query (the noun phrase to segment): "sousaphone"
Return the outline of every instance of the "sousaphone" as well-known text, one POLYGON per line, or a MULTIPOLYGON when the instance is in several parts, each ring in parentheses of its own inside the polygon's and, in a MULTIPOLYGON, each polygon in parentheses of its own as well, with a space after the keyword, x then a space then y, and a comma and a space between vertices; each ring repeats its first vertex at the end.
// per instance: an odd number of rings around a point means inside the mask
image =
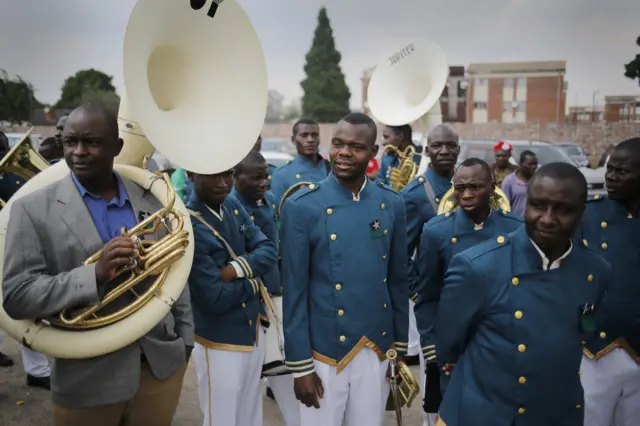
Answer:
MULTIPOLYGON (((166 178, 140 168, 142 160, 156 148, 173 163, 196 173, 213 174, 230 169, 249 153, 262 126, 266 112, 268 88, 265 58, 257 35, 247 16, 235 0, 213 1, 138 0, 129 19, 124 42, 124 78, 126 93, 120 111, 121 134, 125 141, 125 154, 119 157, 115 169, 121 175, 148 189, 164 207, 127 234, 146 235, 147 226, 167 226, 167 236, 155 244, 143 247, 141 259, 145 267, 154 268, 155 291, 142 295, 132 305, 104 318, 91 307, 82 308, 80 312, 64 313, 47 320, 12 320, 0 307, 0 326, 14 338, 36 351, 60 358, 82 359, 103 355, 120 349, 142 337, 167 314, 184 289, 193 259, 193 237, 188 212, 166 178)), ((69 175, 65 162, 60 162, 40 173, 19 190, 0 213, 0 254, 4 253, 5 234, 13 201, 69 175)), ((87 259, 87 263, 96 262, 99 253, 87 259)), ((108 295, 100 303, 108 303, 108 295)), ((119 291, 130 291, 118 286, 119 291)))
MULTIPOLYGON (((436 43, 422 38, 414 37, 394 40, 393 46, 375 68, 368 86, 367 97, 369 109, 376 120, 386 125, 397 126, 414 123, 414 130, 420 130, 425 135, 438 124, 443 123, 439 99, 446 85, 449 71, 445 54, 436 43)), ((418 174, 422 174, 426 170, 427 162, 423 160, 418 168, 409 152, 398 153, 401 162, 397 173, 391 172, 392 185, 400 189, 418 174)), ((425 140, 422 145, 426 147, 425 140)))

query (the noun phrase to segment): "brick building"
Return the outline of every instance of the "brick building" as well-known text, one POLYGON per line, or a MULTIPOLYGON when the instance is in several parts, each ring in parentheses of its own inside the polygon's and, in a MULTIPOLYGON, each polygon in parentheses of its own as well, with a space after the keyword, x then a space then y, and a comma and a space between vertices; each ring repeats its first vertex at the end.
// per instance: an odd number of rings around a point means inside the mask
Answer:
POLYGON ((607 122, 640 122, 640 96, 605 96, 605 118, 607 122))
POLYGON ((568 122, 572 124, 576 124, 580 122, 599 122, 604 120, 604 108, 596 106, 594 110, 594 106, 570 106, 569 109, 568 122))
POLYGON ((537 62, 489 63, 470 64, 467 70, 468 79, 467 104, 467 122, 476 123, 498 122, 503 123, 537 123, 544 124, 552 122, 561 123, 565 118, 566 93, 567 85, 564 79, 566 69, 566 61, 541 61, 537 62))
MULTIPOLYGON (((449 77, 440 99, 443 122, 466 122, 466 103, 467 95, 466 93, 467 85, 464 66, 451 66, 449 69, 449 77)), ((369 105, 367 99, 367 93, 369 82, 374 71, 375 67, 364 70, 361 80, 362 84, 362 110, 365 114, 370 115, 369 105)))

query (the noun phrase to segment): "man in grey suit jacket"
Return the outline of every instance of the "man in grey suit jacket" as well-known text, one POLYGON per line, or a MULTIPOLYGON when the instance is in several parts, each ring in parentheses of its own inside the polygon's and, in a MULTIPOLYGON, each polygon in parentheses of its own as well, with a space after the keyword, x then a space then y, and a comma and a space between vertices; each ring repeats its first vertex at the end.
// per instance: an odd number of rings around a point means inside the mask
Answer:
MULTIPOLYGON (((131 239, 120 236, 121 227, 132 228, 145 214, 157 211, 161 206, 148 190, 114 173, 113 162, 124 144, 119 138, 116 117, 101 107, 89 104, 79 107, 70 114, 63 132, 64 158, 72 172, 60 181, 15 201, 12 208, 7 233, 4 266, 4 309, 14 319, 42 318, 52 316, 67 308, 96 304, 118 267, 128 264, 135 255, 136 248, 131 239), (79 267, 88 257, 100 250, 102 254, 98 263, 79 267)), ((188 290, 185 290, 168 315, 139 341, 107 355, 83 360, 58 359, 54 361, 51 380, 53 403, 53 425, 61 426, 170 426, 178 402, 185 370, 194 342, 193 320, 188 290)))

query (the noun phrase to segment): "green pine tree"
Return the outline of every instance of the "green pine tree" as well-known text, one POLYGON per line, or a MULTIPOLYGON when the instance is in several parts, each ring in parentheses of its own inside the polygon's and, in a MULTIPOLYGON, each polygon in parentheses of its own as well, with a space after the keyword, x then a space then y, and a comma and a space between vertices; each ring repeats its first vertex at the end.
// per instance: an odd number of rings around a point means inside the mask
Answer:
POLYGON ((335 122, 350 112, 349 103, 351 95, 340 67, 341 55, 336 49, 332 30, 326 9, 322 7, 319 12, 317 25, 311 48, 306 55, 306 63, 304 67, 307 77, 301 83, 304 93, 302 100, 302 108, 303 116, 322 122, 328 123, 335 122))

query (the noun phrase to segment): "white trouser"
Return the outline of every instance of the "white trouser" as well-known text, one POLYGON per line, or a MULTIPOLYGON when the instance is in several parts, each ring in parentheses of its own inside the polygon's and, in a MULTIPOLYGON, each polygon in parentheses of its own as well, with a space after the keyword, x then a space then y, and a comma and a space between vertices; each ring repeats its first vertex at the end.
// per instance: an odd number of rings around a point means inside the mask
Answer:
POLYGON ((640 366, 622 349, 616 349, 597 361, 583 356, 581 367, 581 379, 584 390, 585 402, 585 426, 637 426, 640 422, 640 366))
POLYGON ((264 331, 259 332, 258 346, 251 352, 241 352, 213 349, 208 349, 196 342, 193 353, 193 359, 196 367, 200 405, 204 416, 203 426, 263 426, 263 412, 261 391, 261 374, 264 356, 264 331))
POLYGON ((314 360, 315 370, 322 382, 324 393, 318 409, 300 404, 301 416, 301 426, 342 426, 344 421, 347 426, 383 426, 385 408, 389 392, 389 385, 386 381, 386 376, 388 365, 388 360, 380 361, 378 355, 369 348, 363 348, 338 375, 335 367, 314 360))
POLYGON ((292 374, 285 374, 287 375, 275 376, 268 376, 267 381, 268 385, 271 389, 275 398, 277 404, 282 414, 286 426, 300 426, 300 403, 296 398, 294 390, 294 379, 292 374))
POLYGON ((29 349, 24 346, 21 346, 21 350, 23 363, 24 367, 26 373, 32 376, 40 378, 50 376, 50 370, 49 361, 47 357, 41 353, 35 352, 29 349))
POLYGON ((421 352, 420 336, 418 330, 414 311, 415 303, 410 300, 409 302, 410 306, 409 313, 409 336, 408 349, 407 356, 414 356, 420 354, 421 352))
MULTIPOLYGON (((21 345, 21 350, 24 370, 28 374, 35 377, 46 377, 50 376, 50 368, 48 358, 44 355, 33 351, 21 345)), ((2 343, 3 337, 0 333, 0 343, 2 343)))

